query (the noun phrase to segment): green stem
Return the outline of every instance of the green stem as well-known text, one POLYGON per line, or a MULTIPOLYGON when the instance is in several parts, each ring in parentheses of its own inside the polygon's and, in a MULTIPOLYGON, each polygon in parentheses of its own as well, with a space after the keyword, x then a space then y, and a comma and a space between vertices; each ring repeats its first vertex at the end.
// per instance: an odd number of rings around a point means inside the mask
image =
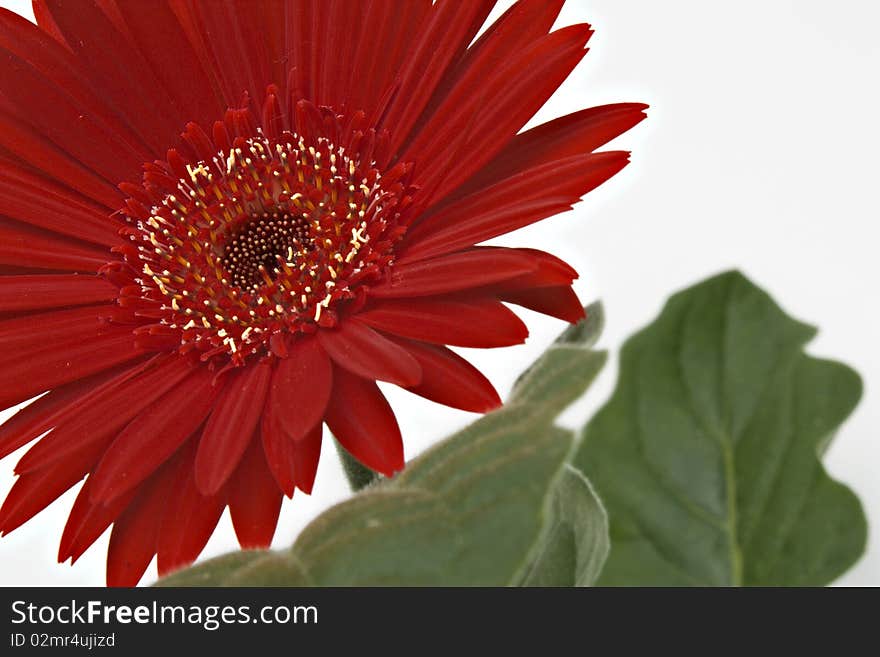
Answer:
POLYGON ((356 492, 372 484, 378 480, 380 475, 362 464, 356 459, 336 441, 336 446, 340 457, 343 468, 352 490, 356 492))

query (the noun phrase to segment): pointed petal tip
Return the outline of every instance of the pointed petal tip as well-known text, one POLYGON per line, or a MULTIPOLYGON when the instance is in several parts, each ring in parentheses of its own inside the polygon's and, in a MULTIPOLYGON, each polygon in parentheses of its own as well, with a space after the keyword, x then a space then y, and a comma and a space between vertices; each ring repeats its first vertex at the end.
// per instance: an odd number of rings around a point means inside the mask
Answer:
POLYGON ((503 401, 496 391, 493 398, 486 399, 483 405, 477 412, 484 414, 500 409, 503 405, 503 401))
POLYGON ((523 321, 522 324, 522 328, 519 334, 520 337, 519 342, 513 344, 517 345, 525 344, 530 336, 530 331, 523 321))
POLYGON ((5 502, 0 508, 0 537, 8 535, 12 530, 7 527, 7 523, 10 512, 8 506, 5 502))
POLYGON ((392 463, 388 463, 384 468, 380 469, 376 469, 376 472, 390 479, 394 477, 397 473, 402 472, 405 468, 405 460, 400 460, 402 461, 392 463))
MULTIPOLYGON (((62 564, 71 557, 71 550, 70 548, 73 541, 65 532, 62 536, 59 546, 57 556, 57 563, 62 564)), ((71 565, 74 563, 71 560, 71 565)))
POLYGON ((390 405, 376 383, 339 370, 326 419, 328 427, 339 442, 352 456, 372 470, 391 477, 397 469, 404 467, 403 442, 398 422, 390 405))
POLYGON ((572 310, 571 315, 567 319, 568 322, 572 324, 576 324, 587 319, 588 317, 585 308, 581 308, 579 312, 572 310))
POLYGON ((229 484, 227 502, 235 534, 242 549, 259 549, 269 547, 275 534, 283 499, 283 495, 265 459, 263 448, 259 439, 259 431, 255 436, 229 484))
POLYGON ((469 400, 468 405, 461 404, 457 407, 467 412, 483 415, 499 409, 503 406, 503 402, 495 388, 482 390, 483 395, 481 398, 469 400))
POLYGON ((157 573, 160 578, 164 577, 184 568, 193 561, 188 562, 184 559, 179 558, 175 556, 160 556, 157 560, 157 573))
POLYGON ((18 505, 14 504, 10 505, 6 500, 0 508, 0 536, 4 536, 8 535, 17 528, 21 524, 10 520, 13 516, 18 505))
POLYGON ((263 550, 271 548, 272 539, 271 537, 267 540, 263 538, 254 538, 237 536, 240 548, 243 550, 263 550))
POLYGON ((316 427, 309 431, 307 435, 295 445, 293 454, 294 458, 294 477, 297 487, 304 493, 310 495, 313 489, 318 467, 323 439, 323 424, 319 423, 316 427))

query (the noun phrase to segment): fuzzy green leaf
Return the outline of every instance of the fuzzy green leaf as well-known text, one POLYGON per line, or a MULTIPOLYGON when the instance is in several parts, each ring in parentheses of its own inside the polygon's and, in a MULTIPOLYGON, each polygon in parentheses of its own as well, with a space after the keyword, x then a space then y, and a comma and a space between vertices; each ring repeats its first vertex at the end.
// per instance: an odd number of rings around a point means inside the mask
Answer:
POLYGON ((523 581, 523 586, 553 586, 557 587, 590 586, 596 581, 606 560, 610 546, 607 516, 591 485, 579 470, 569 465, 563 470, 550 495, 548 521, 534 561, 529 567, 523 581))

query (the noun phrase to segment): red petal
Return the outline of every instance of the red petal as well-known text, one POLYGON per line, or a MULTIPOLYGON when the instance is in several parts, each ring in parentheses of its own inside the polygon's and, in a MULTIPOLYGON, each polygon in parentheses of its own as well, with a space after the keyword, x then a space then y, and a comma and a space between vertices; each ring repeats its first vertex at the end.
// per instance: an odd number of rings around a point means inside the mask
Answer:
POLYGON ((576 323, 585 318, 585 313, 580 301, 571 287, 567 286, 527 289, 505 293, 502 297, 504 301, 510 302, 546 315, 558 318, 571 323, 576 323))
POLYGON ((207 422, 201 437, 195 462, 195 479, 200 492, 207 496, 216 494, 236 468, 260 420, 273 372, 272 366, 267 362, 244 366, 230 374, 207 422))
POLYGON ((370 296, 378 298, 393 298, 430 296, 465 290, 517 277, 535 270, 538 265, 526 253, 512 249, 489 247, 477 247, 465 251, 421 261, 407 262, 393 266, 389 280, 385 284, 370 288, 370 296))
POLYGON ((133 146, 119 135, 117 128, 104 122, 95 112, 94 103, 80 103, 75 96, 83 96, 87 91, 71 79, 61 83, 49 68, 54 80, 43 74, 28 61, 0 47, 0 75, 3 79, 5 106, 13 108, 13 115, 24 123, 30 125, 36 133, 45 136, 60 149, 113 185, 122 180, 138 177, 147 152, 133 146), (73 89, 73 93, 68 93, 65 87, 73 89))
POLYGON ((0 312, 9 311, 40 310, 56 307, 74 306, 114 300, 118 293, 118 288, 102 278, 88 275, 64 275, 11 276, 0 277, 0 312))
POLYGON ((196 559, 206 544, 214 530, 226 505, 225 490, 211 496, 205 496, 200 493, 195 481, 195 445, 188 447, 178 467, 172 492, 169 498, 174 503, 166 504, 158 539, 158 571, 161 576, 187 565, 196 559))
POLYGON ((327 411, 326 421, 330 429, 345 449, 366 466, 389 477, 404 467, 403 443, 395 416, 387 401, 375 383, 352 374, 340 368, 334 368, 334 388, 327 411))
POLYGON ((194 366, 189 359, 174 355, 158 363, 145 372, 134 378, 126 380, 117 387, 105 388, 102 395, 94 395, 73 415, 57 426, 25 454, 16 466, 17 472, 27 472, 66 458, 70 452, 84 445, 111 438, 132 419, 167 391, 173 388, 192 371, 194 366))
POLYGON ((311 493, 320 457, 323 426, 319 423, 302 437, 294 442, 280 427, 275 426, 270 413, 264 416, 261 432, 264 454, 268 465, 277 484, 289 498, 294 495, 294 489, 298 488, 307 494, 311 493))
MULTIPOLYGON (((409 0, 403 3, 396 0, 375 0, 366 4, 366 12, 361 29, 361 34, 348 88, 350 92, 350 106, 364 109, 368 115, 373 115, 382 97, 393 83, 412 47, 412 42, 421 36, 421 27, 432 8, 431 0, 409 0)), ((293 3, 288 3, 286 7, 293 7, 293 3)), ((288 30, 288 37, 294 34, 288 30)))
MULTIPOLYGON (((271 406, 266 409, 262 418, 260 431, 264 454, 268 466, 276 482, 285 495, 292 497, 296 486, 293 454, 295 442, 281 429, 274 415, 274 410, 271 406)), ((307 431, 297 442, 305 439, 309 435, 307 431)))
MULTIPOLYGON (((72 96, 85 111, 99 118, 127 141, 140 150, 142 159, 149 159, 150 152, 138 140, 130 121, 126 122, 116 115, 111 103, 115 89, 108 89, 105 84, 101 94, 96 94, 88 78, 90 71, 88 67, 82 67, 73 54, 72 50, 58 31, 51 33, 58 26, 41 9, 39 0, 33 4, 38 20, 49 20, 51 26, 44 25, 41 29, 23 17, 6 11, 0 12, 0 46, 7 49, 32 66, 55 85, 72 96)), ((89 6, 79 8, 87 12, 89 6)), ((76 46, 81 47, 82 43, 76 42, 76 46)))
MULTIPOLYGON (((351 61, 361 33, 369 27, 363 23, 370 3, 341 0, 303 0, 295 3, 285 3, 283 9, 286 31, 286 43, 282 48, 287 66, 283 73, 295 68, 294 93, 312 101, 317 105, 339 107, 344 105, 350 93, 349 81, 356 73, 356 66, 367 62, 351 61)), ((265 44, 265 38, 259 30, 251 30, 250 48, 253 52, 255 44, 265 44)), ((371 109, 358 104, 356 109, 371 109)))
MULTIPOLYGON (((297 441, 322 420, 332 387, 332 369, 329 358, 317 340, 313 338, 305 338, 299 340, 290 347, 288 357, 279 362, 272 380, 270 396, 268 405, 279 430, 283 428, 285 435, 297 441)), ((273 427, 267 427, 267 431, 272 431, 273 427)))
POLYGON ((548 253, 532 249, 515 249, 525 258, 531 259, 535 265, 535 271, 514 278, 489 285, 479 289, 478 293, 496 297, 506 300, 505 294, 537 288, 568 287, 578 276, 576 271, 569 265, 560 259, 548 253))
POLYGON ((457 0, 442 0, 433 4, 423 26, 415 33, 416 40, 406 58, 403 69, 399 72, 400 83, 395 97, 382 124, 393 131, 391 148, 392 152, 397 151, 406 138, 451 63, 455 62, 469 45, 495 4, 494 0, 484 0, 462 3, 457 0))
POLYGON ((292 460, 296 487, 307 494, 311 494, 316 475, 320 457, 322 443, 323 425, 319 424, 302 439, 294 443, 292 460))
MULTIPOLYGON (((268 49, 268 56, 267 61, 269 81, 282 81, 286 79, 290 70, 290 64, 285 46, 285 11, 290 3, 278 2, 264 3, 258 8, 263 11, 256 26, 257 33, 248 35, 251 41, 262 41, 268 49)), ((247 7, 252 8, 250 13, 255 14, 256 7, 247 0, 239 0, 247 7)))
MULTIPOLYGON (((269 83, 281 83, 286 81, 288 70, 279 71, 284 77, 274 77, 270 69, 277 61, 269 51, 269 26, 260 23, 263 19, 262 12, 277 12, 276 20, 282 20, 283 6, 279 3, 255 3, 248 0, 222 3, 193 3, 188 6, 192 13, 178 12, 185 29, 190 33, 208 67, 208 73, 217 78, 218 85, 222 89, 224 103, 228 106, 238 106, 243 93, 247 92, 252 98, 261 99, 269 83)), ((275 24, 276 30, 284 26, 275 24)))
POLYGON ((315 25, 316 29, 312 36, 317 47, 313 50, 311 78, 313 82, 313 98, 316 104, 337 107, 343 103, 348 93, 347 85, 353 65, 351 60, 353 48, 357 45, 354 38, 363 23, 367 3, 352 3, 347 0, 324 0, 316 14, 319 18, 315 25), (326 55, 333 52, 332 58, 326 55))
POLYGON ((61 150, 41 134, 8 113, 0 111, 0 148, 8 150, 24 162, 36 168, 48 179, 60 181, 77 191, 113 210, 117 209, 123 198, 114 185, 83 166, 79 161, 61 150))
POLYGON ((53 38, 65 47, 70 48, 60 31, 57 25, 52 18, 46 6, 46 0, 32 0, 31 4, 38 26, 53 38))
POLYGON ((357 315, 363 322, 388 333, 427 342, 479 348, 489 348, 515 345, 523 343, 528 335, 528 329, 516 315, 496 299, 488 297, 462 298, 458 297, 434 298, 380 301, 373 308, 357 315))
POLYGON ((518 135, 488 164, 454 193, 454 198, 460 198, 496 184, 523 171, 578 155, 588 154, 630 129, 646 118, 645 112, 647 105, 635 103, 623 103, 590 108, 551 121, 518 135))
POLYGON ((0 509, 0 534, 7 534, 28 520, 55 500, 84 477, 95 464, 106 446, 106 441, 87 444, 70 452, 66 458, 45 468, 19 476, 0 509))
POLYGON ((503 282, 490 286, 492 290, 507 290, 531 287, 567 286, 578 277, 577 271, 567 263, 554 255, 535 249, 521 249, 515 249, 525 257, 531 258, 535 265, 535 271, 512 280, 503 282))
POLYGON ((424 218, 406 234, 403 261, 419 260, 462 249, 509 232, 570 209, 585 194, 609 179, 627 165, 629 154, 624 152, 606 152, 568 158, 521 172, 489 188, 478 191, 424 218))
POLYGON ((585 55, 584 46, 592 32, 587 25, 574 25, 549 34, 522 49, 501 65, 490 56, 484 61, 480 60, 456 86, 400 157, 400 161, 415 161, 418 166, 412 183, 426 190, 423 203, 442 198, 490 161, 545 103, 585 55))
POLYGON ((73 563, 91 546, 128 506, 134 496, 135 491, 131 490, 127 495, 120 496, 107 505, 101 504, 95 504, 90 501, 91 475, 80 490, 63 531, 58 556, 59 564, 71 558, 73 563))
POLYGON ((53 427, 66 413, 103 384, 117 376, 121 370, 114 369, 85 379, 54 389, 26 406, 4 422, 0 429, 0 458, 3 458, 53 427))
POLYGON ((502 403, 498 394, 488 379, 467 361, 445 347, 401 339, 397 339, 398 343, 416 358, 423 370, 423 379, 419 385, 408 388, 411 392, 441 404, 471 412, 484 413, 498 408, 502 403))
MULTIPOLYGON (((138 49, 146 62, 149 71, 159 79, 162 89, 166 90, 179 116, 203 125, 210 125, 230 103, 220 103, 213 91, 208 77, 171 7, 165 3, 151 3, 140 0, 116 0, 120 17, 124 22, 133 41, 132 45, 138 49)), ((220 14, 224 11, 226 3, 213 3, 208 14, 220 14)), ((246 10, 237 14, 239 22, 245 23, 250 12, 246 10)), ((242 52, 246 61, 252 60, 257 53, 242 52)), ((235 42, 227 39, 222 42, 224 47, 231 48, 235 42)), ((77 29, 82 29, 82 22, 78 22, 77 29)), ((257 92, 266 90, 264 85, 257 92)))
POLYGON ((213 385, 214 374, 208 367, 197 367, 169 392, 146 408, 132 420, 113 441, 90 478, 92 501, 107 503, 141 483, 173 455, 180 446, 198 430, 212 409, 218 388, 213 385))
POLYGON ((109 252, 105 249, 23 224, 6 220, 0 220, 0 264, 34 268, 94 273, 111 259, 109 252))
POLYGON ((336 364, 363 378, 386 381, 405 387, 415 385, 421 380, 421 369, 415 359, 397 345, 362 323, 353 318, 348 318, 335 330, 320 331, 317 336, 321 344, 336 364))
POLYGON ((10 27, 10 39, 21 43, 26 36, 29 40, 26 59, 38 67, 41 72, 106 122, 129 141, 146 149, 142 162, 163 154, 169 145, 168 140, 177 137, 168 110, 151 95, 158 86, 146 65, 138 58, 126 56, 127 48, 124 41, 95 3, 60 4, 53 1, 50 8, 43 2, 34 2, 34 9, 42 30, 10 27), (84 28, 76 34, 71 33, 72 20, 84 28), (46 31, 51 32, 65 47, 53 43, 46 31))
POLYGON ((118 231, 121 225, 109 216, 108 210, 67 187, 38 174, 7 162, 0 160, 0 204, 6 217, 54 232, 106 246, 119 245, 118 231))
POLYGON ((68 345, 61 349, 53 348, 32 354, 31 358, 18 360, 3 367, 0 376, 0 408, 5 408, 21 402, 49 389, 80 379, 143 356, 142 352, 134 345, 130 328, 123 327, 74 345, 68 345))
POLYGON ((313 38, 312 29, 316 3, 312 0, 305 0, 296 3, 284 2, 285 38, 284 54, 288 62, 287 68, 291 76, 291 88, 289 92, 294 102, 301 98, 309 98, 313 97, 311 76, 310 75, 315 51, 318 47, 313 38))
POLYGON ((136 498, 114 523, 110 539, 107 558, 107 586, 136 586, 157 551, 159 531, 163 515, 172 496, 179 458, 168 462, 147 482, 141 486, 136 498))
POLYGON ((3 348, 0 363, 10 363, 20 359, 23 351, 40 353, 56 347, 62 347, 92 339, 107 325, 99 318, 111 314, 115 306, 110 304, 24 315, 0 321, 0 344, 3 348))
POLYGON ((528 47, 536 40, 544 36, 550 31, 562 8, 565 0, 519 0, 484 32, 455 66, 448 72, 425 111, 414 133, 420 132, 425 122, 430 119, 440 105, 467 76, 481 75, 486 76, 486 70, 493 73, 505 62, 517 56, 519 52, 528 47))
POLYGON ((277 524, 283 495, 270 472, 257 434, 251 441, 229 485, 229 506, 232 522, 240 545, 243 549, 266 548, 270 546, 277 524))

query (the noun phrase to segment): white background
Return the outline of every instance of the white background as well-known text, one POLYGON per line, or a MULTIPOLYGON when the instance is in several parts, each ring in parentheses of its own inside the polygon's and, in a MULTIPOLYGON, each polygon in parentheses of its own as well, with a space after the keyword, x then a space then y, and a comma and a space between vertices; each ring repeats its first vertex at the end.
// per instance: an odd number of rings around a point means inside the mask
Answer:
MULTIPOLYGON (((880 4, 866 0, 741 0, 734 2, 698 0, 570 0, 559 23, 589 21, 596 30, 588 57, 537 119, 541 121, 588 106, 620 101, 645 101, 652 106, 649 119, 614 145, 634 152, 632 165, 571 212, 505 238, 504 244, 539 247, 564 257, 583 274, 577 288, 585 302, 600 295, 606 305, 608 324, 602 343, 616 353, 624 338, 654 318, 668 294, 722 270, 737 267, 770 292, 789 313, 822 329, 809 351, 854 365, 865 378, 866 395, 825 459, 831 474, 852 487, 864 503, 872 529, 867 554, 838 584, 880 586, 880 480, 877 475, 880 452, 880 351, 878 187, 880 41, 876 35, 880 4)), ((74 495, 70 494, 0 542, 0 585, 102 585, 107 534, 73 567, 55 564, 56 546, 74 495)), ((389 392, 404 431, 408 458, 470 420, 468 415, 431 404, 401 391, 389 392)), ((326 444, 313 497, 298 495, 284 506, 275 545, 288 545, 309 519, 348 494, 332 445, 326 444)), ((533 332, 527 346, 470 355, 503 392, 563 327, 557 321, 530 314, 525 318, 533 332)), ((588 417, 610 394, 617 366, 610 366, 585 400, 565 414, 565 423, 574 426, 588 417)), ((235 548, 235 539, 225 516, 202 558, 235 548)), ((18 453, 0 464, 0 491, 8 490, 18 453)), ((29 1, 0 0, 0 4, 29 15, 29 1)))

